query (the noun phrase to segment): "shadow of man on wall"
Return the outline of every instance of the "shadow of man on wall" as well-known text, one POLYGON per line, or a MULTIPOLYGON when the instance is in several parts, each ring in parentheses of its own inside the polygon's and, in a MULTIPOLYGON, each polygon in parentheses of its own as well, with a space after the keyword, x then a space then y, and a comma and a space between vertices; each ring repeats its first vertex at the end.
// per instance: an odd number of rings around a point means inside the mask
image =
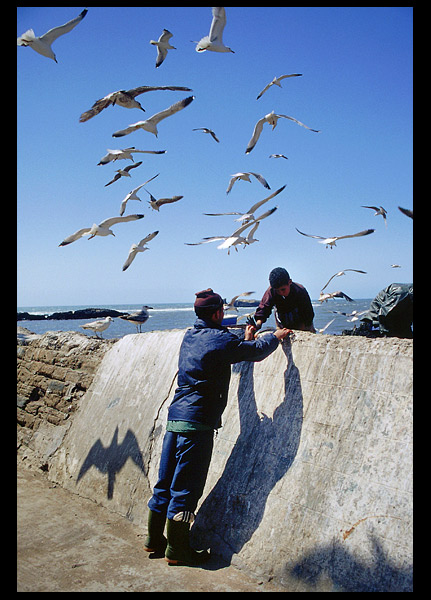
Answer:
MULTIPOLYGON (((198 511, 195 522, 191 531, 192 537, 201 547, 211 547, 212 551, 230 562, 233 554, 238 554, 251 537, 261 522, 268 496, 275 485, 286 473, 294 460, 299 446, 303 416, 303 402, 299 371, 293 361, 290 341, 285 341, 282 346, 287 359, 287 365, 284 375, 284 397, 270 417, 258 413, 253 381, 254 363, 244 362, 233 366, 233 372, 239 372, 238 398, 240 425, 240 433, 227 461, 222 475, 198 511)), ((277 515, 273 515, 276 524, 277 515)))

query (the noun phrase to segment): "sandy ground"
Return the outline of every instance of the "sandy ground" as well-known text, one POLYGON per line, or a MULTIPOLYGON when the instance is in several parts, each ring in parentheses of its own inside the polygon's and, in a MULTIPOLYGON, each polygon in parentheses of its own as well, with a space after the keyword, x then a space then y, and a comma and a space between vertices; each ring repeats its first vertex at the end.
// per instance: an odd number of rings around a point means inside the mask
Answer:
POLYGON ((204 567, 169 566, 163 559, 151 559, 143 549, 143 542, 146 533, 125 518, 102 507, 89 500, 81 498, 50 482, 43 473, 30 470, 19 463, 17 470, 17 592, 272 592, 289 591, 270 582, 259 580, 213 556, 204 567))

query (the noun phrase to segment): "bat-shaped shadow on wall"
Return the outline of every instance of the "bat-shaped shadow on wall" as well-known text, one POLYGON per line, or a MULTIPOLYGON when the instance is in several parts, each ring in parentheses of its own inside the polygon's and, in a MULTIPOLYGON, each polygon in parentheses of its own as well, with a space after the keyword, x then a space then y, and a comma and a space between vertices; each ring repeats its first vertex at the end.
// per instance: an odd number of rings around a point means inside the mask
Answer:
POLYGON ((105 447, 99 439, 95 442, 89 451, 80 469, 77 479, 77 483, 93 465, 102 473, 106 473, 108 476, 107 499, 112 499, 114 486, 117 473, 122 469, 128 458, 132 459, 145 475, 147 470, 144 464, 142 455, 136 437, 132 431, 128 429, 122 442, 118 444, 118 425, 113 435, 112 440, 109 446, 105 447))

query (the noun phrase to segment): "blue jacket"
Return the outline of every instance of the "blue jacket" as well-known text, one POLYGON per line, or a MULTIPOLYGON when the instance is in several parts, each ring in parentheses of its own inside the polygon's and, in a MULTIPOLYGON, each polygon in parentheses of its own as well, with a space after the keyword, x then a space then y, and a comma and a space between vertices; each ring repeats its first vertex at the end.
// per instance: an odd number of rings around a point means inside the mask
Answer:
POLYGON ((178 386, 168 412, 168 421, 185 421, 202 424, 215 428, 221 427, 221 416, 226 406, 231 372, 230 364, 245 361, 261 361, 272 353, 277 347, 279 343, 275 335, 271 333, 252 341, 241 340, 226 328, 201 319, 197 319, 193 328, 186 332, 180 349, 178 377, 178 386))

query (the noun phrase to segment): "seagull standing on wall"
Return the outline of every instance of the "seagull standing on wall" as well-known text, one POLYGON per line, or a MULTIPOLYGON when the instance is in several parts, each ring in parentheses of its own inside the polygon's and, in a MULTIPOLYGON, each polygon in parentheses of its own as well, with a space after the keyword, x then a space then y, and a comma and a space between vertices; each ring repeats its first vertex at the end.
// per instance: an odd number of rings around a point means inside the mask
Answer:
MULTIPOLYGON (((100 337, 96 334, 99 332, 102 334, 102 332, 108 328, 113 320, 112 317, 108 316, 104 319, 95 321, 81 325, 79 326, 84 329, 89 329, 95 332, 96 336, 96 337, 100 337)), ((103 337, 102 335, 100 336, 103 337)))
POLYGON ((224 29, 226 24, 226 15, 224 7, 212 7, 212 13, 213 17, 210 29, 209 35, 204 37, 197 43, 196 50, 198 52, 208 51, 221 52, 228 52, 235 53, 232 49, 224 45, 222 38, 224 29))
POLYGON ((87 9, 84 9, 79 16, 62 25, 51 29, 41 36, 35 36, 33 29, 29 29, 17 39, 17 46, 29 46, 35 51, 44 56, 53 59, 56 63, 58 62, 54 53, 51 48, 52 43, 59 37, 64 34, 69 32, 84 18, 88 11, 87 9))

